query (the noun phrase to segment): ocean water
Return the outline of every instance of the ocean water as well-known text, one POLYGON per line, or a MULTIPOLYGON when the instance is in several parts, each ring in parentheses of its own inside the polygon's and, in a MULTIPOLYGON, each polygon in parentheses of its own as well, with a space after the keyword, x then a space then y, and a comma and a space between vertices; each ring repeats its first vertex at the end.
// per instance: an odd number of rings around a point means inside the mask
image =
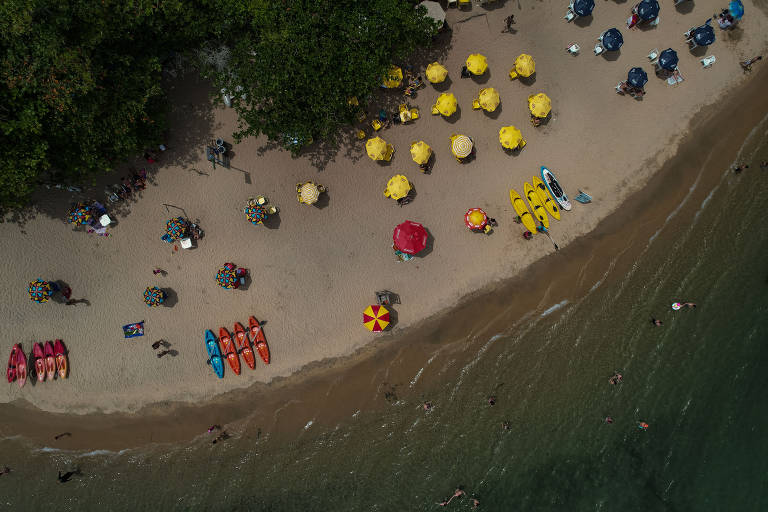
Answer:
POLYGON ((739 175, 723 168, 718 182, 706 191, 697 179, 682 204, 672 212, 637 254, 616 255, 634 260, 630 266, 610 266, 585 298, 547 305, 498 332, 470 341, 475 354, 468 362, 447 358, 428 358, 423 365, 444 378, 421 382, 421 371, 413 375, 408 386, 419 390, 392 400, 383 408, 359 411, 332 428, 308 422, 293 438, 275 440, 246 422, 225 442, 213 445, 206 433, 191 442, 112 452, 73 452, 31 446, 20 437, 0 440, 0 464, 14 467, 14 473, 0 477, 0 510, 107 510, 414 511, 439 509, 436 504, 461 485, 468 497, 454 500, 446 509, 471 510, 470 495, 480 500, 480 510, 515 511, 753 511, 768 510, 768 439, 762 431, 768 420, 765 391, 768 387, 768 232, 760 217, 768 208, 768 170, 760 170, 757 162, 768 159, 767 123, 763 121, 744 143, 737 160, 756 164, 739 175), (56 470, 79 465, 83 474, 62 485, 55 481, 56 470), (673 312, 669 305, 678 299, 696 302, 697 308, 673 312), (625 377, 620 385, 611 385, 607 380, 618 369, 625 377), (650 324, 651 315, 664 321, 662 328, 650 324), (421 401, 431 400, 433 409, 425 413, 421 401), (640 421, 650 424, 645 432, 636 427, 640 421), (489 395, 497 396, 494 407, 486 403, 489 395))

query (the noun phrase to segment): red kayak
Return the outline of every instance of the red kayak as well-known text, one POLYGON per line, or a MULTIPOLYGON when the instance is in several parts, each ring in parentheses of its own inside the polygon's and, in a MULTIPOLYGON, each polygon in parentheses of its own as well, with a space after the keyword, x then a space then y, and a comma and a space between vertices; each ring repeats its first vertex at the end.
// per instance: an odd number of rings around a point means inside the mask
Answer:
POLYGON ((258 321, 252 315, 249 319, 249 327, 252 341, 264 363, 269 365, 270 359, 270 354, 263 330, 258 321))
POLYGON ((19 344, 17 352, 17 360, 16 364, 18 384, 20 388, 23 387, 26 382, 27 376, 27 363, 26 356, 23 351, 23 350, 19 344))
POLYGON ((9 383, 13 382, 17 376, 17 363, 18 351, 20 350, 20 346, 16 343, 12 348, 10 353, 7 370, 7 379, 9 383))
POLYGON ((52 343, 50 340, 45 342, 44 349, 45 360, 46 376, 47 380, 51 381, 55 379, 54 378, 56 371, 56 366, 54 352, 54 348, 52 343))
POLYGON ((67 378, 68 366, 66 350, 62 341, 63 340, 57 339, 54 344, 54 353, 57 370, 60 378, 67 378))
POLYGON ((42 346, 39 342, 33 343, 33 353, 35 368, 36 373, 38 382, 43 382, 45 379, 45 368, 44 351, 42 346))
POLYGON ((235 338, 238 348, 246 363, 251 369, 255 369, 255 359, 253 351, 250 346, 250 343, 245 329, 240 322, 236 322, 234 325, 234 330, 235 338))
POLYGON ((224 327, 221 327, 219 333, 219 338, 221 350, 222 353, 226 358, 235 374, 239 376, 241 369, 239 358, 230 334, 224 327))

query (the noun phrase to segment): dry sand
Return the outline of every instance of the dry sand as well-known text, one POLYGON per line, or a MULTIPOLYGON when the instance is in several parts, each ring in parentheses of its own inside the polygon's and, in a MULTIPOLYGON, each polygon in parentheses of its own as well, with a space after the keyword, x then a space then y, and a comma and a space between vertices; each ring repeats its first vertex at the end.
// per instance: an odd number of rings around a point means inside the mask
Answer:
MULTIPOLYGON (((449 43, 433 52, 450 69, 450 91, 458 96, 461 111, 449 119, 429 116, 429 107, 439 93, 428 84, 411 103, 420 106, 423 117, 410 125, 385 129, 380 135, 397 148, 391 165, 382 166, 365 157, 363 144, 350 135, 336 151, 317 149, 309 156, 296 159, 256 138, 235 146, 231 169, 210 169, 201 149, 210 137, 228 137, 237 124, 232 110, 209 108, 206 85, 187 79, 176 82, 169 150, 151 171, 151 184, 137 200, 116 209, 117 224, 106 239, 74 231, 63 220, 68 203, 81 195, 43 190, 38 197, 38 212, 0 226, 5 264, 0 271, 7 292, 2 298, 2 354, 19 341, 28 352, 33 341, 62 338, 70 350, 71 375, 67 381, 3 389, 0 401, 24 400, 44 410, 72 413, 134 411, 149 403, 208 400, 226 391, 292 374, 310 362, 347 354, 380 338, 361 327, 361 311, 372 302, 374 290, 387 288, 401 295, 394 334, 456 304, 463 296, 513 276, 554 249, 544 236, 525 242, 513 222, 508 187, 519 189, 544 164, 554 170, 571 197, 581 188, 596 198, 591 205, 577 205, 550 229, 561 248, 592 229, 644 183, 674 151, 694 115, 744 79, 738 62, 765 49, 768 21, 749 1, 737 32, 717 32, 718 40, 705 54, 717 55, 717 63, 706 71, 682 42, 682 33, 722 7, 717 1, 682 6, 681 12, 664 3, 659 27, 629 31, 624 26, 631 4, 600 3, 589 24, 564 22, 565 3, 545 2, 521 9, 511 2, 491 11, 475 6, 471 12, 448 11, 449 43), (264 322, 273 363, 217 380, 205 363, 202 331, 245 321, 252 314, 264 322), (407 218, 425 224, 432 237, 430 251, 409 263, 397 263, 390 249, 392 228, 407 218), (177 252, 160 240, 166 220, 180 211, 194 219, 199 219, 206 235, 195 250, 177 252), (26 296, 26 284, 38 276, 68 282, 75 298, 87 298, 91 305, 33 304, 26 296), (674 87, 655 77, 645 56, 651 48, 678 50, 684 82, 674 87), (247 198, 261 192, 282 208, 276 223, 255 227, 245 220, 241 210, 247 198), (227 260, 250 269, 253 281, 247 290, 224 290, 214 283, 215 270, 227 260), (646 97, 640 102, 616 94, 613 88, 633 65, 650 72, 646 97), (402 208, 382 195, 387 179, 404 172, 416 186, 416 201, 402 208), (534 130, 528 121, 526 96, 541 91, 553 98, 553 116, 547 125, 534 130), (451 157, 447 143, 451 132, 472 135, 477 145, 477 160, 462 166, 451 157), (330 189, 320 209, 295 202, 295 183, 311 178, 330 189), (465 210, 482 206, 500 226, 488 237, 469 232, 462 223, 465 210), (620 55, 593 56, 591 48, 599 33, 615 25, 626 37, 620 55), (538 66, 535 82, 529 85, 506 78, 509 69, 519 52, 532 53, 538 66), (529 144, 518 156, 505 155, 498 143, 498 128, 512 123, 520 128, 529 144), (408 153, 409 142, 423 138, 437 153, 432 175, 422 175, 408 153), (480 51, 488 57, 490 72, 478 80, 461 80, 458 72, 467 54, 480 51), (503 104, 493 116, 471 109, 471 99, 486 85, 499 89, 503 104), (174 306, 148 309, 140 299, 144 287, 152 284, 174 290, 174 306), (147 336, 124 341, 120 325, 145 319, 147 336), (157 359, 149 345, 160 337, 170 342, 179 355, 157 359), (517 34, 500 33, 505 16, 515 13, 517 34), (574 40, 582 46, 582 55, 570 56, 563 49, 574 40), (168 270, 166 277, 152 275, 154 266, 168 270)), ((103 198, 101 183, 81 196, 103 198)), ((387 93, 380 99, 391 108, 401 100, 387 93)))

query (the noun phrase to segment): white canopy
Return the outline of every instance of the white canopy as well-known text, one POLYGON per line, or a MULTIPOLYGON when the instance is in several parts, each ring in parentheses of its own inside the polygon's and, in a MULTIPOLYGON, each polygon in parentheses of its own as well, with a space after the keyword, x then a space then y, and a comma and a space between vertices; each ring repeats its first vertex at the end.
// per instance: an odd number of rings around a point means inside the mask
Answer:
POLYGON ((432 18, 438 22, 441 26, 445 21, 446 13, 438 2, 429 0, 420 2, 419 6, 424 6, 427 10, 427 16, 432 18))

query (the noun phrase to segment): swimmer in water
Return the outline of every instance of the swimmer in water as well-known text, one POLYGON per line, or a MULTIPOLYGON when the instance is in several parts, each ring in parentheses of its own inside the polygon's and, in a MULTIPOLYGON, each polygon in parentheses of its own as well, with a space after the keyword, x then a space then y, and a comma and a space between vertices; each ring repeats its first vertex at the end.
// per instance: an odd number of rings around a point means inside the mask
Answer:
POLYGON ((684 307, 691 308, 695 308, 696 306, 696 304, 691 302, 686 302, 681 305, 684 307))
POLYGON ((622 382, 623 376, 617 371, 609 380, 609 384, 615 385, 622 382))
POLYGON ((662 326, 663 324, 663 322, 662 321, 655 318, 651 317, 651 323, 655 326, 662 326))
POLYGON ((638 426, 639 429, 644 431, 648 429, 649 425, 645 422, 640 422, 639 421, 638 426))

